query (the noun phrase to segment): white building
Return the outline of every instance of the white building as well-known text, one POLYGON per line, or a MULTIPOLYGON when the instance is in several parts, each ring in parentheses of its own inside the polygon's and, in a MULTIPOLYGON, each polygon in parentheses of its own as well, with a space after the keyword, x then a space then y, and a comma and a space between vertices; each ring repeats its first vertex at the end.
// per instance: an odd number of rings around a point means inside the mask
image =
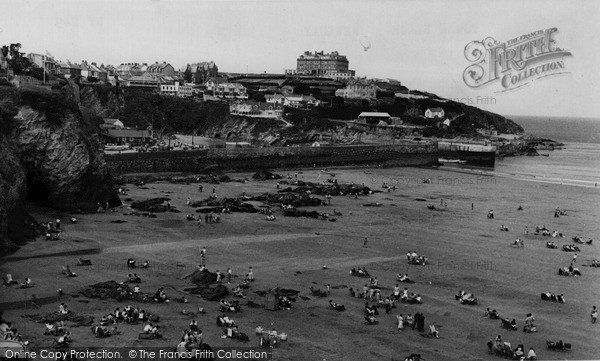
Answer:
POLYGON ((445 114, 443 109, 441 108, 428 108, 425 112, 425 117, 430 119, 437 118, 443 118, 445 114))
POLYGON ((354 70, 341 71, 335 70, 329 70, 324 73, 323 77, 329 78, 340 81, 348 81, 354 78, 355 74, 354 70))
POLYGON ((274 104, 260 103, 252 101, 246 101, 238 100, 230 103, 230 114, 233 115, 251 117, 257 118, 274 119, 281 119, 283 114, 283 106, 274 104))
POLYGON ((181 86, 179 82, 175 82, 172 84, 160 84, 160 93, 164 95, 168 95, 182 97, 187 97, 193 95, 193 89, 191 85, 185 84, 181 86))

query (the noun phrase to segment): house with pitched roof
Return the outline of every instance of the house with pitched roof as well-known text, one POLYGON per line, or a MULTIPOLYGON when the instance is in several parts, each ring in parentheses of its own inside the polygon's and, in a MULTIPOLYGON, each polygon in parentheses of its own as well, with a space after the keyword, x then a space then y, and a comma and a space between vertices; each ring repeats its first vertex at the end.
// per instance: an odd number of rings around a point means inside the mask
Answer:
POLYGON ((110 118, 104 118, 103 120, 103 124, 100 124, 100 128, 107 129, 122 129, 124 128, 124 124, 118 119, 110 118))
POLYGON ((377 87, 374 82, 364 79, 356 79, 348 82, 345 89, 338 89, 335 93, 335 95, 348 99, 364 99, 366 100, 375 99, 377 95, 377 87))
POLYGON ((120 76, 126 78, 124 77, 129 77, 135 75, 140 75, 144 72, 141 71, 141 65, 137 63, 123 63, 121 64, 115 68, 116 73, 120 76))
POLYGON ((445 114, 443 109, 441 108, 428 108, 425 112, 425 118, 431 119, 436 118, 443 118, 445 114))
POLYGON ((67 78, 74 78, 82 75, 82 70, 80 66, 74 63, 71 63, 68 61, 64 62, 59 62, 60 70, 61 74, 62 74, 67 78))
POLYGON ((172 77, 176 76, 174 67, 168 63, 167 63, 163 61, 162 63, 155 62, 154 64, 148 65, 145 71, 151 74, 156 75, 160 75, 172 77))
POLYGON ((217 84, 213 91, 213 95, 219 98, 230 99, 248 99, 247 89, 243 85, 239 83, 231 83, 227 82, 225 83, 217 84))
POLYGON ((210 92, 214 92, 219 84, 227 83, 227 79, 223 77, 210 77, 204 84, 206 88, 206 90, 210 92))
POLYGON ((95 77, 99 79, 99 81, 106 82, 108 77, 108 75, 106 71, 100 67, 94 62, 93 62, 89 65, 95 75, 95 77))
POLYGON ((275 104, 284 105, 285 101, 285 96, 281 94, 266 94, 265 97, 265 101, 270 104, 275 104))
POLYGON ((191 80, 193 83, 200 84, 204 83, 206 80, 212 77, 218 77, 218 68, 216 64, 212 61, 208 62, 203 62, 188 64, 186 67, 182 68, 180 72, 183 73, 188 70, 191 72, 192 76, 191 80))
POLYGON ((58 63, 52 56, 34 53, 29 53, 27 56, 31 62, 41 68, 45 69, 47 73, 55 74, 60 73, 60 67, 58 63))

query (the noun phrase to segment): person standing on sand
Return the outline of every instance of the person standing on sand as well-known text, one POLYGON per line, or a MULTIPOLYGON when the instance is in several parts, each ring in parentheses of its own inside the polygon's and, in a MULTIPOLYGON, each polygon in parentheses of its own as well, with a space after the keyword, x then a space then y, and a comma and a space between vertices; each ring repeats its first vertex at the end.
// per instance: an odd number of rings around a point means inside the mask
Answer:
MULTIPOLYGON (((205 264, 206 258, 206 248, 207 247, 203 246, 200 251, 201 258, 202 260, 202 264, 205 264)), ((199 221, 201 218, 202 217, 199 217, 199 221)))
POLYGON ((397 330, 403 330, 403 315, 401 314, 397 316, 398 324, 397 328, 399 329, 397 330))
POLYGON ((227 270, 227 276, 228 280, 227 283, 230 284, 231 282, 232 275, 232 271, 229 267, 227 270))
POLYGON ((417 325, 418 321, 421 316, 422 315, 418 312, 416 313, 415 314, 413 318, 412 330, 414 330, 417 325))
POLYGON ((525 226, 525 234, 528 235, 528 226, 525 226))
POLYGON ((577 253, 574 253, 572 263, 576 263, 577 257, 577 253))
POLYGON ((363 246, 363 248, 366 248, 367 246, 368 240, 366 236, 364 239, 363 246))

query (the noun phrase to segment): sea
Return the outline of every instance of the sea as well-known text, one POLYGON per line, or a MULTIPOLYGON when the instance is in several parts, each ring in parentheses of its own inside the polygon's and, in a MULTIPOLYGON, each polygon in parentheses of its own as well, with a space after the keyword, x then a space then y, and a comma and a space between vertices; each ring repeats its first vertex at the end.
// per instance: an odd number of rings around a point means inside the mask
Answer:
POLYGON ((565 184, 582 187, 600 187, 600 119, 517 116, 508 117, 523 127, 526 132, 535 136, 554 140, 565 144, 563 149, 551 151, 537 151, 541 154, 545 154, 549 156, 525 156, 497 158, 494 170, 473 169, 489 175, 506 176, 531 181, 560 184, 565 184))

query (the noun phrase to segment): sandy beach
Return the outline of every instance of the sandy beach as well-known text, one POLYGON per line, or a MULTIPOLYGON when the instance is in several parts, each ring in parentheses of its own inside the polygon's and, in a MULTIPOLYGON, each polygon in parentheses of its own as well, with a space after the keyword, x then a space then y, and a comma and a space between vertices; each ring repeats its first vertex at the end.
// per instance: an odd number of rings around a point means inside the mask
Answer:
MULTIPOLYGON (((592 305, 600 306, 599 268, 585 267, 599 257, 599 189, 521 180, 505 177, 490 177, 450 170, 421 168, 302 170, 297 179, 321 183, 334 174, 339 183, 358 183, 383 192, 357 198, 333 197, 329 206, 302 208, 333 214, 334 209, 342 213, 335 221, 285 217, 276 209, 276 221, 268 222, 263 214, 239 213, 223 214, 220 223, 198 226, 184 217, 195 210, 185 204, 189 196, 193 202, 207 198, 214 186, 218 198, 277 192, 276 180, 204 184, 204 193, 198 193, 198 184, 151 183, 142 188, 129 184, 126 199, 140 200, 166 196, 181 213, 159 213, 156 218, 126 216, 127 204, 115 212, 78 216, 79 224, 68 224, 69 215, 41 208, 31 210, 39 222, 61 218, 63 231, 60 241, 45 241, 43 237, 22 247, 18 252, 0 259, 0 274, 11 273, 15 280, 32 279, 33 288, 3 287, 0 291, 0 303, 5 306, 4 319, 11 321, 32 347, 49 347, 53 337, 43 335, 44 325, 20 316, 57 311, 60 303, 65 302, 72 311, 99 319, 116 308, 130 304, 160 315, 164 338, 156 341, 137 340, 143 325, 118 325, 123 334, 99 340, 87 327, 71 327, 74 348, 121 346, 176 346, 192 318, 180 312, 204 307, 208 313, 195 317, 207 343, 213 346, 258 346, 255 327, 273 328, 290 336, 273 351, 274 360, 400 360, 412 353, 420 353, 425 360, 494 360, 498 357, 488 354, 486 343, 500 334, 515 347, 521 343, 535 349, 539 359, 595 359, 600 355, 600 325, 589 322, 592 305), (186 295, 182 290, 193 285, 184 276, 193 272, 200 263, 199 248, 207 246, 207 266, 210 271, 232 269, 235 284, 242 279, 251 265, 257 278, 248 291, 248 299, 262 305, 265 299, 254 293, 278 286, 296 290, 310 300, 297 299, 291 310, 270 311, 243 306, 243 313, 230 315, 250 338, 249 344, 221 338, 222 330, 215 323, 219 305, 188 294, 189 303, 144 304, 72 297, 85 286, 110 280, 123 281, 127 276, 126 260, 132 256, 140 263, 149 259, 151 269, 137 269, 143 292, 153 293, 162 286, 171 300, 186 295), (407 273, 416 283, 399 285, 423 296, 423 305, 397 304, 390 314, 380 313, 377 325, 364 325, 362 299, 350 297, 348 287, 361 288, 369 280, 348 275, 351 268, 361 266, 378 278, 384 296, 392 293, 397 273, 407 273), (396 314, 425 314, 425 324, 438 324, 441 338, 426 338, 406 327, 400 332, 396 327, 396 314), (576 264, 582 272, 582 277, 564 277, 557 274, 558 267, 569 266, 573 255, 560 249, 576 235, 594 239, 594 245, 581 245, 576 264), (502 317, 516 318, 519 331, 500 329, 500 321, 483 317, 486 307, 497 310, 502 317), (453 297, 460 290, 474 293, 480 304, 472 306, 462 305, 453 297), (572 343, 572 350, 567 353, 546 350, 546 339, 572 343), (429 264, 421 267, 407 264, 406 252, 414 251, 429 258, 429 264), (536 225, 563 233, 564 239, 532 235, 536 225), (566 295, 565 305, 540 300, 542 291, 566 295), (527 313, 534 313, 538 333, 521 332, 527 313), (14 302, 30 300, 33 293, 43 302, 39 309, 25 309, 14 302), (327 299, 310 296, 309 286, 323 289, 327 283, 333 288, 327 299), (329 299, 345 305, 346 311, 337 313, 328 307, 329 299), (67 279, 60 270, 68 264, 79 276, 67 279), (78 256, 92 260, 92 267, 75 267, 78 256), (512 248, 509 244, 519 237, 525 241, 525 248, 512 248), (556 207, 568 211, 566 216, 553 218, 556 207), (382 182, 397 187, 392 193, 382 188, 382 182), (559 248, 547 249, 544 244, 551 239, 559 248), (494 210, 495 219, 486 219, 487 210, 494 210), (365 207, 364 204, 379 202, 380 207, 365 207), (501 224, 510 228, 508 232, 499 231, 501 224), (60 287, 67 295, 57 296, 60 287), (128 221, 120 224, 110 223, 116 220, 128 221)), ((250 178, 253 173, 226 173, 234 179, 250 178)))

